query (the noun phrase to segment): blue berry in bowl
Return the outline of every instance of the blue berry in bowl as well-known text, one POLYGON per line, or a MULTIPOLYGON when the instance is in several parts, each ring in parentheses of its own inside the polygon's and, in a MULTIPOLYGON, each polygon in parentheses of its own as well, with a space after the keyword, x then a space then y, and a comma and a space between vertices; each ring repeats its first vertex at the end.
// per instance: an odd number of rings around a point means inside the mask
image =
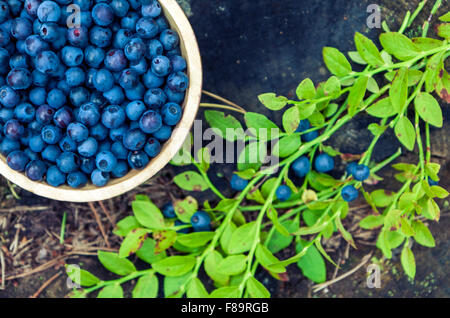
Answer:
MULTIPOLYGON (((53 46, 54 46, 54 42, 60 40, 58 39, 62 38, 59 26, 55 23, 51 22, 46 22, 48 23, 43 23, 39 25, 39 29, 38 33, 42 39, 48 42, 52 42, 53 46)), ((64 39, 64 44, 65 42, 65 37, 64 39)))
POLYGON ((25 40, 28 36, 32 34, 32 24, 29 19, 20 17, 15 19, 11 22, 11 27, 10 32, 13 37, 19 40, 25 40))
POLYGON ((177 103, 169 102, 162 107, 161 112, 163 120, 163 122, 167 125, 171 126, 175 126, 180 120, 182 115, 182 111, 181 107, 177 103))
POLYGON ((55 126, 51 125, 47 125, 42 129, 41 136, 43 141, 47 144, 57 144, 60 140, 62 137, 61 129, 55 126))
POLYGON ((161 13, 162 9, 160 4, 158 3, 160 2, 153 0, 155 1, 150 1, 150 3, 141 6, 141 12, 144 17, 149 17, 154 18, 158 17, 161 13))
POLYGON ((39 6, 37 10, 37 16, 41 23, 42 22, 58 22, 60 18, 61 12, 61 10, 59 6, 56 2, 52 1, 43 1, 39 6))
POLYGON ((73 123, 70 123, 67 129, 68 136, 76 142, 81 142, 87 139, 89 135, 89 129, 84 125, 80 123, 76 122, 71 122, 73 123))
POLYGON ((96 139, 92 137, 90 137, 78 145, 77 150, 80 155, 84 157, 91 157, 95 155, 97 151, 98 147, 98 143, 96 139))
POLYGON ((94 185, 98 187, 102 187, 106 185, 110 179, 110 176, 108 172, 105 172, 98 169, 95 169, 91 174, 91 180, 94 185))
POLYGON ((34 152, 38 153, 42 152, 45 148, 46 147, 46 143, 44 141, 41 136, 41 132, 38 132, 40 133, 33 136, 29 138, 29 149, 33 151, 34 152))
POLYGON ((144 101, 147 106, 151 108, 161 108, 167 101, 167 97, 162 89, 158 88, 152 88, 154 89, 150 89, 145 93, 144 97, 144 101))
POLYGON ((4 107, 11 108, 15 107, 20 101, 20 96, 14 89, 9 86, 2 86, 0 89, 0 102, 4 107))
POLYGON ((317 172, 324 173, 332 171, 334 169, 335 163, 333 157, 325 153, 324 153, 317 156, 314 162, 315 168, 317 172))
POLYGON ((119 49, 114 49, 107 52, 105 57, 104 62, 106 68, 113 72, 119 72, 125 69, 127 65, 128 62, 123 50, 119 49))
POLYGON ((189 81, 187 75, 182 72, 175 72, 170 75, 167 80, 167 85, 172 91, 180 93, 185 92, 189 85, 189 81))
POLYGON ((195 232, 210 231, 211 231, 211 219, 207 212, 201 211, 196 211, 191 218, 191 225, 192 225, 195 232))
POLYGON ((126 107, 126 114, 129 120, 134 121, 135 121, 139 120, 142 115, 146 110, 146 108, 145 104, 141 101, 133 101, 129 103, 128 103, 126 107))
POLYGON ((117 160, 113 153, 109 151, 100 151, 96 156, 96 166, 100 171, 107 172, 111 172, 114 168, 117 163, 117 160))
MULTIPOLYGON (((89 37, 88 39, 86 34, 86 38, 85 41, 83 36, 83 42, 79 44, 78 43, 74 42, 79 45, 75 46, 86 47, 88 44, 89 40, 94 45, 101 48, 108 47, 110 44, 112 40, 112 33, 111 29, 107 28, 104 28, 96 25, 92 27, 89 31, 89 37)), ((80 34, 76 39, 82 37, 83 31, 82 32, 83 28, 82 26, 79 30, 80 34)), ((108 58, 107 56, 105 60, 105 65, 108 58)), ((71 45, 75 45, 73 41, 71 45)), ((69 42, 71 39, 71 37, 69 37, 69 42)))
POLYGON ((341 195, 344 201, 349 202, 356 200, 359 194, 357 189, 352 185, 346 185, 341 191, 341 195))
POLYGON ((179 38, 178 34, 174 31, 169 29, 165 29, 167 30, 162 31, 160 37, 160 41, 163 45, 165 50, 168 51, 175 49, 179 44, 179 38))
POLYGON ((62 107, 55 112, 53 119, 55 125, 60 128, 63 129, 67 128, 67 126, 71 123, 73 119, 73 115, 71 111, 68 107, 62 107))
POLYGON ((80 165, 80 159, 78 155, 72 152, 62 152, 60 156, 57 158, 56 163, 58 168, 64 173, 69 173, 77 171, 80 165))
POLYGON ((128 165, 126 160, 118 160, 117 164, 111 172, 111 175, 115 178, 120 178, 126 175, 127 174, 129 170, 128 165))
POLYGON ((33 181, 39 181, 43 180, 44 177, 47 170, 47 166, 46 165, 43 161, 39 160, 31 160, 27 165, 25 169, 25 173, 28 178, 33 181))
POLYGON ((45 147, 41 154, 43 159, 50 162, 55 163, 56 163, 56 159, 60 156, 61 152, 59 146, 55 145, 49 145, 45 147))
POLYGON ((110 4, 110 6, 117 17, 125 17, 129 10, 130 6, 129 2, 126 0, 112 0, 110 4))
POLYGON ((137 37, 133 37, 125 46, 124 49, 124 53, 126 57, 129 61, 134 61, 139 60, 143 57, 145 56, 146 50, 146 46, 144 42, 141 38, 137 37))
POLYGON ((181 56, 179 55, 174 55, 169 57, 170 61, 172 65, 173 72, 182 72, 186 70, 187 66, 186 60, 181 56))
POLYGON ((106 127, 110 129, 117 128, 121 126, 125 121, 126 119, 126 115, 124 110, 121 106, 115 105, 109 105, 104 111, 101 118, 102 124, 106 127))
POLYGON ((68 174, 67 177, 67 183, 70 187, 75 188, 80 188, 86 185, 88 181, 87 177, 84 173, 77 171, 78 172, 73 172, 68 174))
POLYGON ((78 118, 81 123, 88 127, 90 127, 96 125, 99 121, 101 117, 98 107, 98 106, 91 102, 90 102, 83 104, 80 108, 78 115, 78 118))
POLYGON ((156 157, 160 152, 161 150, 161 145, 159 141, 157 139, 153 138, 149 138, 145 144, 144 149, 148 156, 152 158, 156 157))
POLYGON ((151 17, 145 16, 144 16, 137 21, 136 26, 136 33, 142 38, 146 39, 150 39, 154 37, 158 34, 159 30, 159 28, 156 22, 151 17))
POLYGON ((139 76, 136 71, 135 71, 131 69, 126 69, 122 71, 118 80, 119 85, 124 89, 131 89, 138 84, 139 80, 139 76))
POLYGON ((155 132, 160 129, 162 125, 162 121, 163 121, 161 116, 158 112, 151 110, 144 112, 139 121, 139 126, 141 130, 145 133, 150 134, 155 132))
POLYGON ((92 9, 92 16, 94 23, 100 26, 107 26, 109 25, 113 22, 114 18, 114 13, 113 9, 107 4, 102 2, 101 3, 97 3, 92 9))
POLYGON ((147 138, 146 134, 140 129, 139 128, 135 128, 127 131, 123 137, 123 145, 128 149, 132 151, 140 150, 141 149, 145 146, 147 138))
POLYGON ((167 141, 170 137, 172 133, 172 127, 163 124, 160 129, 153 133, 153 137, 157 139, 162 142, 165 141, 167 141))
POLYGON ((96 89, 102 92, 105 92, 111 89, 114 85, 114 79, 112 74, 109 70, 105 69, 99 69, 95 74, 93 78, 93 84, 96 89))
POLYGON ((24 152, 19 150, 15 150, 8 154, 8 155, 6 159, 8 166, 12 169, 18 171, 24 171, 27 164, 29 162, 29 158, 24 152))
POLYGON ((20 103, 14 110, 14 114, 18 121, 22 123, 29 123, 33 121, 35 117, 35 109, 31 104, 27 103, 20 103))
POLYGON ((105 53, 103 49, 102 48, 90 45, 85 48, 84 53, 84 59, 87 65, 94 68, 98 68, 101 64, 103 61, 105 57, 105 53))
POLYGON ((61 171, 57 166, 53 165, 48 168, 46 175, 46 182, 50 185, 56 187, 58 187, 66 182, 66 174, 61 171))
POLYGON ((5 124, 3 128, 3 132, 5 136, 13 140, 18 140, 24 135, 25 129, 24 127, 18 120, 14 119, 9 119, 5 124))
POLYGON ((112 143, 111 148, 111 152, 115 155, 117 159, 126 160, 128 155, 128 151, 130 151, 122 144, 124 143, 120 141, 116 141, 112 143))
POLYGON ((152 59, 151 65, 151 69, 154 74, 158 76, 163 77, 169 75, 172 71, 172 65, 168 57, 162 55, 158 55, 152 59))
POLYGON ((310 160, 305 156, 301 156, 292 163, 291 168, 296 176, 300 178, 302 178, 306 176, 309 172, 311 168, 310 160))
POLYGON ((51 107, 55 109, 58 109, 63 106, 66 102, 66 94, 61 90, 57 88, 52 88, 48 93, 46 98, 47 104, 51 107))
POLYGON ((78 66, 83 62, 84 54, 83 50, 81 48, 70 46, 66 46, 62 49, 61 54, 62 60, 64 64, 70 67, 73 67, 78 66))

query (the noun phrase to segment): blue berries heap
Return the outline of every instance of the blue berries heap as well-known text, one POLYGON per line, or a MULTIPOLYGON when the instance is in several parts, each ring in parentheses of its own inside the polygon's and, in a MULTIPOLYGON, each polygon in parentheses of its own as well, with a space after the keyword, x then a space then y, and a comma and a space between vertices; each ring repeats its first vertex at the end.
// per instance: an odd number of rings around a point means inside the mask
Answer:
POLYGON ((180 52, 178 34, 170 28, 157 0, 57 0, 53 1, 31 0, 0 0, 0 153, 6 157, 7 163, 12 169, 23 172, 33 181, 44 181, 55 187, 65 184, 75 188, 83 187, 90 181, 97 186, 105 186, 111 178, 124 177, 130 169, 142 169, 161 151, 161 144, 170 138, 173 127, 180 121, 182 114, 181 105, 190 81, 185 73, 187 65, 180 52), (79 16, 67 9, 68 4, 76 5, 80 8, 79 16))

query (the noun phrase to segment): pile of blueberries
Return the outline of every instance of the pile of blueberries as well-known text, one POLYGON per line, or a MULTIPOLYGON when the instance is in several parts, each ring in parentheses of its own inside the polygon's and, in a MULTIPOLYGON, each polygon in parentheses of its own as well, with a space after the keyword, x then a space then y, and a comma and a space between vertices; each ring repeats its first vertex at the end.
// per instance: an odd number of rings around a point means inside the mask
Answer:
POLYGON ((14 170, 24 172, 28 178, 34 181, 44 180, 50 185, 56 187, 65 184, 75 188, 84 187, 90 180, 96 186, 105 186, 111 178, 119 178, 126 175, 130 169, 142 169, 161 151, 161 144, 170 138, 173 127, 180 121, 182 114, 181 107, 189 81, 186 73, 186 60, 181 56, 179 36, 169 25, 162 13, 161 5, 155 0, 0 0, 0 151, 7 159, 7 164, 14 170))
MULTIPOLYGON (((314 160, 314 167, 317 172, 322 173, 331 172, 335 167, 335 162, 332 156, 325 153, 320 153, 314 160)), ((295 175, 300 178, 304 178, 311 171, 311 163, 309 158, 305 156, 301 156, 293 162, 290 168, 295 175)), ((348 165, 346 170, 348 175, 353 176, 354 179, 362 182, 370 177, 370 170, 368 166, 353 162, 348 165)), ((341 194, 342 197, 345 201, 350 202, 356 200, 358 196, 358 190, 352 185, 347 185, 342 189, 341 194)), ((280 185, 276 190, 276 198, 281 202, 289 200, 292 195, 292 190, 286 185, 280 185)), ((234 174, 231 179, 230 184, 232 189, 236 191, 242 191, 248 185, 248 181, 234 174)), ((302 134, 301 139, 305 142, 309 142, 316 139, 319 135, 316 129, 302 134)), ((301 120, 296 132, 304 132, 310 130, 311 126, 310 122, 307 120, 301 120)))
MULTIPOLYGON (((190 220, 191 225, 194 232, 198 232, 211 231, 211 219, 209 214, 204 211, 196 211, 192 216, 190 220)), ((162 207, 162 212, 165 217, 169 219, 173 219, 177 218, 174 208, 173 203, 169 202, 162 207)), ((179 230, 177 232, 186 234, 190 232, 191 228, 187 227, 179 230)), ((175 226, 182 226, 187 224, 177 219, 175 222, 175 226)))

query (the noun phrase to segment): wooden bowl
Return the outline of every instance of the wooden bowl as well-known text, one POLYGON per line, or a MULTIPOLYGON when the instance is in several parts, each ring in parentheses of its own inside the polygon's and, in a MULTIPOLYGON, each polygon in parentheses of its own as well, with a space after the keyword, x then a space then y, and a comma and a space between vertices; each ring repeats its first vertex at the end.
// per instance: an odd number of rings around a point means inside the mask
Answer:
POLYGON ((176 30, 180 37, 180 43, 182 54, 187 62, 187 72, 190 82, 183 105, 183 115, 179 123, 175 128, 170 139, 165 142, 159 155, 151 160, 145 169, 139 171, 135 170, 131 171, 124 177, 117 179, 113 179, 104 187, 96 187, 91 184, 79 189, 74 189, 67 186, 55 187, 50 186, 44 182, 37 182, 29 180, 23 173, 12 170, 6 163, 5 157, 0 155, 0 174, 22 188, 40 196, 62 201, 81 202, 100 201, 120 195, 142 184, 162 169, 175 155, 180 149, 190 130, 196 116, 199 106, 201 96, 202 76, 202 67, 199 49, 194 32, 186 16, 175 0, 159 0, 166 18, 172 29, 176 30))

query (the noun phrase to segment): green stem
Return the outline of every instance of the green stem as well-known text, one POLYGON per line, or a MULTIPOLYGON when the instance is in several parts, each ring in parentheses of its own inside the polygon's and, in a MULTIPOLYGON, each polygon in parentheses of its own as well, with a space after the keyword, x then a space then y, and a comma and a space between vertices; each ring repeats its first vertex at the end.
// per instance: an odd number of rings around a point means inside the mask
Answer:
POLYGON ((131 280, 142 276, 147 274, 154 273, 154 269, 145 269, 147 270, 137 271, 132 273, 128 275, 115 280, 103 281, 100 282, 96 285, 90 288, 84 290, 84 294, 88 294, 94 291, 103 287, 115 284, 119 284, 119 285, 131 280))

